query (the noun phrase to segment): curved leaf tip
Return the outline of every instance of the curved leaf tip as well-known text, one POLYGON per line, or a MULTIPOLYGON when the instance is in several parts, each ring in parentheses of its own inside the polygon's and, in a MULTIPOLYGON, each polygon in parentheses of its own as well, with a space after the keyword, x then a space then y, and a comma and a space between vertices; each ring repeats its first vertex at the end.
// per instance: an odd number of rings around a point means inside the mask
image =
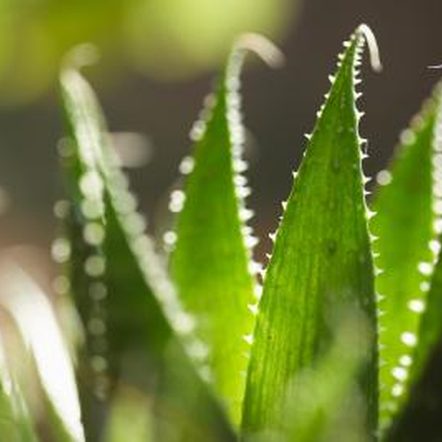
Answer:
POLYGON ((93 65, 97 63, 100 57, 100 53, 97 47, 91 43, 84 43, 75 46, 67 52, 64 56, 62 63, 62 69, 72 68, 73 69, 79 70, 83 67, 93 65))
POLYGON ((273 42, 263 35, 255 33, 246 33, 239 36, 234 45, 232 53, 238 50, 251 51, 260 57, 267 65, 273 68, 281 68, 285 63, 285 57, 283 53, 273 42))
POLYGON ((373 70, 374 71, 379 73, 384 69, 381 62, 379 49, 376 38, 373 32, 369 26, 365 24, 361 24, 357 29, 356 33, 364 37, 368 47, 370 59, 370 63, 373 70))

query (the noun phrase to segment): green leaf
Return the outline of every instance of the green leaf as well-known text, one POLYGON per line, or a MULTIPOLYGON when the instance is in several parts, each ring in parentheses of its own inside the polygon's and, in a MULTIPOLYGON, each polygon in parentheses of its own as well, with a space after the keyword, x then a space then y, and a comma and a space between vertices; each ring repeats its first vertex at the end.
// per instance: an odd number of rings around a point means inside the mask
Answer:
MULTIPOLYGON (((328 349, 333 338, 335 327, 346 313, 354 311, 368 318, 370 342, 358 378, 362 396, 366 404, 366 413, 362 418, 368 434, 373 435, 377 427, 377 393, 376 309, 372 257, 367 222, 369 214, 365 203, 361 162, 361 140, 358 134, 359 114, 355 106, 356 94, 355 89, 357 68, 365 37, 370 45, 372 61, 376 61, 377 54, 374 37, 365 25, 360 26, 347 44, 329 95, 320 113, 286 207, 282 221, 276 236, 273 253, 268 266, 257 320, 247 381, 242 429, 246 437, 264 431, 278 431, 280 424, 280 407, 276 406, 285 393, 288 382, 302 370, 315 367, 318 356, 328 349)), ((362 324, 356 324, 353 331, 356 340, 362 339, 362 324)))
POLYGON ((442 258, 440 254, 431 281, 431 287, 428 294, 426 302, 426 307, 421 319, 418 335, 418 345, 415 351, 412 369, 412 373, 414 377, 419 377, 435 348, 442 338, 441 310, 442 304, 442 258))
POLYGON ((176 231, 177 241, 171 257, 171 269, 180 297, 186 309, 195 316, 198 335, 208 348, 195 348, 195 359, 207 368, 215 389, 223 399, 234 422, 239 423, 244 392, 245 376, 250 348, 247 338, 253 331, 257 288, 253 272, 255 267, 251 255, 251 248, 256 242, 245 223, 253 214, 244 207, 244 198, 249 192, 243 172, 247 165, 242 159, 243 130, 240 112, 239 76, 247 49, 264 52, 263 57, 277 59, 281 57, 279 53, 268 41, 254 34, 246 34, 238 42, 231 54, 214 96, 210 97, 210 106, 203 111, 203 119, 196 123, 193 131, 196 138, 193 157, 184 159, 184 167, 193 165, 192 170, 186 180, 184 193, 178 190, 172 193, 170 208, 175 212, 179 211, 176 231))
POLYGON ((371 225, 373 234, 379 239, 374 243, 374 249, 377 253, 376 266, 383 271, 376 277, 376 290, 382 297, 380 322, 380 389, 381 426, 386 426, 405 398, 409 376, 409 370, 416 343, 419 324, 429 286, 429 281, 433 266, 435 241, 436 237, 433 226, 436 218, 433 209, 435 198, 433 192, 433 143, 437 112, 440 105, 440 87, 432 98, 426 102, 421 113, 413 119, 410 128, 403 132, 397 152, 389 171, 383 171, 378 174, 379 186, 373 206, 376 213, 371 225))
POLYGON ((441 132, 442 128, 442 83, 439 83, 435 89, 434 98, 434 106, 437 105, 435 123, 433 128, 434 134, 433 147, 434 145, 433 166, 433 187, 435 219, 433 228, 438 238, 431 243, 433 252, 439 252, 430 283, 430 288, 426 298, 425 310, 421 317, 418 334, 418 344, 415 351, 412 369, 413 375, 417 377, 427 362, 429 357, 434 350, 435 345, 442 339, 442 326, 440 313, 442 304, 442 267, 441 234, 441 215, 440 206, 442 202, 442 136, 441 132))
POLYGON ((99 105, 89 85, 75 69, 67 68, 62 73, 61 84, 64 101, 74 143, 64 151, 69 191, 73 204, 69 218, 72 246, 70 265, 72 290, 77 300, 80 313, 87 330, 86 379, 90 376, 97 397, 106 403, 117 381, 123 379, 153 397, 158 418, 154 422, 166 422, 154 429, 158 439, 188 441, 201 439, 210 441, 231 440, 233 436, 221 409, 197 374, 182 348, 196 345, 192 332, 193 319, 181 309, 151 242, 144 232, 144 220, 136 211, 136 201, 128 190, 127 180, 121 171, 109 140, 99 105))

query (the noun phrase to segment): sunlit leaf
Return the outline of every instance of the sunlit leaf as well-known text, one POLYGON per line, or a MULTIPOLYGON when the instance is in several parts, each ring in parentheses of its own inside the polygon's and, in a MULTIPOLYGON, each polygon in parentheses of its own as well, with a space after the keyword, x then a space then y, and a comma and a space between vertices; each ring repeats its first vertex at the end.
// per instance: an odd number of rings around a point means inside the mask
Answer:
MULTIPOLYGON (((268 266, 257 321, 247 382, 243 421, 243 431, 246 437, 264 431, 277 431, 282 426, 278 404, 285 393, 289 381, 303 370, 315 367, 318 356, 328 349, 336 326, 348 310, 355 310, 367 319, 370 345, 364 355, 358 378, 362 397, 366 404, 365 416, 361 416, 367 434, 374 434, 377 427, 377 393, 376 306, 374 292, 374 277, 370 241, 367 226, 368 213, 365 202, 361 161, 361 140, 358 134, 359 115, 355 105, 357 68, 365 37, 369 43, 373 62, 377 61, 377 50, 373 35, 365 25, 361 25, 348 42, 330 92, 320 113, 286 207, 282 221, 277 233, 272 256, 268 266)), ((365 339, 365 326, 358 322, 353 329, 356 341, 365 339)), ((341 373, 335 373, 338 380, 341 373)), ((333 409, 323 411, 332 413, 333 409)))
POLYGON ((50 419, 52 430, 55 434, 58 442, 81 442, 85 440, 73 367, 53 309, 44 293, 34 281, 19 266, 12 264, 2 266, 2 290, 0 298, 0 304, 12 317, 35 365, 36 371, 44 393, 44 405, 50 419))
MULTIPOLYGON (((435 197, 433 190, 433 180, 434 134, 438 109, 440 105, 440 87, 433 96, 425 105, 421 113, 414 118, 409 129, 403 132, 396 156, 388 170, 378 173, 378 182, 379 186, 373 206, 376 214, 371 225, 373 234, 378 238, 374 244, 374 249, 377 253, 376 265, 382 272, 376 279, 376 288, 382 300, 380 307, 382 314, 380 318, 380 356, 382 363, 380 367, 380 380, 381 420, 384 427, 406 397, 406 387, 418 332, 420 318, 425 306, 425 300, 433 267, 433 262, 438 245, 434 228, 436 217, 434 213, 435 197)), ((430 314, 438 314, 430 310, 430 314)))
POLYGON ((4 440, 10 442, 37 442, 37 438, 34 431, 32 420, 25 403, 17 381, 12 376, 6 360, 2 341, 0 341, 0 437, 4 440))
POLYGON ((234 422, 239 423, 250 344, 245 339, 253 332, 256 282, 252 273, 254 264, 251 255, 251 248, 257 241, 249 232, 246 222, 253 213, 244 207, 244 198, 249 192, 245 178, 241 173, 247 165, 241 158, 242 144, 244 136, 240 113, 239 76, 244 57, 248 48, 263 51, 274 59, 280 59, 280 53, 267 41, 257 35, 245 35, 234 48, 218 86, 215 96, 210 97, 210 106, 204 110, 204 119, 196 122, 193 133, 196 138, 193 157, 186 158, 183 163, 184 171, 189 163, 193 166, 185 186, 185 192, 178 191, 172 192, 170 208, 173 212, 179 212, 176 232, 167 232, 164 239, 169 240, 169 235, 177 235, 177 242, 171 258, 171 267, 181 300, 188 311, 195 315, 197 333, 208 348, 195 348, 195 358, 202 364, 206 364, 215 389, 224 399, 234 422))
POLYGON ((72 291, 77 300, 80 312, 87 329, 87 362, 96 396, 106 402, 117 380, 125 378, 155 399, 156 423, 165 422, 154 430, 158 439, 190 441, 199 437, 209 441, 230 439, 232 435, 220 408, 196 373, 182 347, 196 345, 192 336, 193 319, 181 309, 151 242, 144 232, 144 220, 136 211, 136 201, 129 192, 127 180, 120 170, 110 143, 99 106, 89 85, 76 70, 68 68, 62 72, 61 83, 65 106, 72 134, 73 145, 65 151, 69 193, 73 203, 69 220, 72 244, 71 273, 72 291))

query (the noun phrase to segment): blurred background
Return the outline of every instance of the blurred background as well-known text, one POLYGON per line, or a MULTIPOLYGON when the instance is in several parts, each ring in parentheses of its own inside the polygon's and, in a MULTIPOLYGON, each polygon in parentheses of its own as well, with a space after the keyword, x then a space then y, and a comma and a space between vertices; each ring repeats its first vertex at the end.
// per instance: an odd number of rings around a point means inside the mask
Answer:
POLYGON ((49 244, 54 235, 53 203, 62 193, 57 167, 56 144, 64 132, 57 94, 57 72, 64 53, 77 43, 92 42, 102 54, 99 63, 86 71, 99 95, 118 145, 134 168, 129 171, 152 231, 158 230, 168 191, 176 179, 178 163, 190 148, 188 132, 235 37, 243 31, 260 32, 274 40, 284 51, 288 61, 283 69, 274 72, 256 61, 249 62, 244 77, 244 107, 248 135, 247 152, 251 165, 249 175, 254 191, 248 204, 258 213, 253 222, 263 240, 258 253, 263 253, 268 246, 265 233, 274 229, 282 200, 287 196, 291 183, 291 170, 297 166, 304 147, 303 133, 311 131, 315 115, 329 86, 327 77, 335 69, 336 57, 342 42, 361 21, 369 24, 377 36, 385 68, 381 75, 374 74, 364 65, 363 99, 359 105, 366 111, 361 134, 369 139, 370 159, 364 164, 370 176, 386 164, 400 132, 441 75, 427 66, 442 62, 441 28, 442 4, 440 0, 404 0, 400 2, 373 0, 8 0, 0 0, 0 211, 0 247, 29 243, 43 249, 39 262, 49 261, 49 244))

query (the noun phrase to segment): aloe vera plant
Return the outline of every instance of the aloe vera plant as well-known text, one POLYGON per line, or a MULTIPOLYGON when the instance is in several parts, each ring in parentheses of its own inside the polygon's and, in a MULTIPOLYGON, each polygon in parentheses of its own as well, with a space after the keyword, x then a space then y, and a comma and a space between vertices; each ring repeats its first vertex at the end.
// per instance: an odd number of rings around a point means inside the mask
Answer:
MULTIPOLYGON (((41 312, 38 321, 49 321, 48 333, 58 350, 54 352, 69 397, 60 402, 58 387, 49 382, 54 365, 44 364, 45 347, 36 330, 38 320, 26 321, 28 312, 20 308, 20 298, 0 298, 0 303, 12 317, 35 366, 49 418, 46 432, 39 429, 20 376, 10 369, 6 351, 0 359, 0 436, 19 442, 46 440, 47 432, 55 442, 118 441, 233 441, 261 442, 354 441, 402 441, 422 377, 431 369, 432 356, 442 336, 440 323, 442 255, 440 251, 442 184, 442 89, 439 85, 403 135, 390 168, 378 173, 375 195, 371 200, 361 162, 368 156, 367 142, 358 135, 361 113, 356 106, 363 49, 367 44, 373 69, 381 68, 375 37, 366 25, 359 26, 345 45, 308 142, 276 233, 271 235, 274 248, 264 269, 253 260, 253 248, 257 241, 247 223, 253 213, 244 204, 249 191, 245 174, 239 78, 247 51, 254 51, 271 65, 282 63, 282 54, 265 38, 249 33, 237 41, 192 133, 193 149, 180 165, 184 186, 172 192, 169 206, 174 216, 173 230, 164 234, 164 244, 156 244, 150 237, 112 143, 97 98, 81 72, 87 47, 80 47, 67 57, 59 80, 68 131, 59 148, 67 199, 56 203, 55 211, 60 220, 60 233, 51 250, 61 269, 55 285, 61 295, 73 301, 83 333, 74 346, 75 364, 66 356, 56 323, 39 293, 41 312)), ((30 280, 21 276, 23 291, 30 280)))

